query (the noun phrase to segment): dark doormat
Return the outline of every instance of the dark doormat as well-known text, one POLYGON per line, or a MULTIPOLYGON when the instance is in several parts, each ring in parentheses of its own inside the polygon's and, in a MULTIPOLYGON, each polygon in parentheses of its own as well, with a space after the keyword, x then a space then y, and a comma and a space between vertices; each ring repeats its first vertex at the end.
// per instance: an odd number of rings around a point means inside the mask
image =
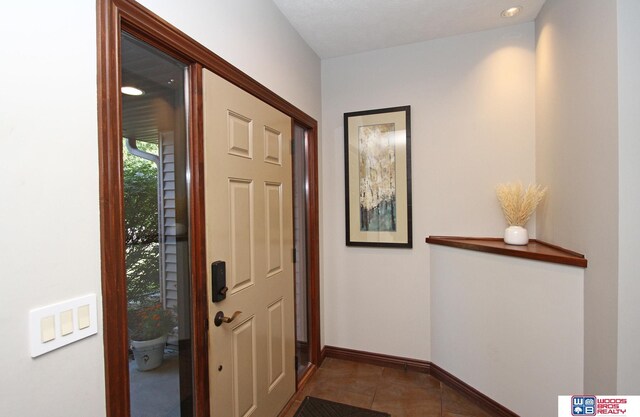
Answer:
POLYGON ((295 417, 390 417, 390 414, 352 406, 312 397, 307 396, 302 403, 294 416, 295 417))

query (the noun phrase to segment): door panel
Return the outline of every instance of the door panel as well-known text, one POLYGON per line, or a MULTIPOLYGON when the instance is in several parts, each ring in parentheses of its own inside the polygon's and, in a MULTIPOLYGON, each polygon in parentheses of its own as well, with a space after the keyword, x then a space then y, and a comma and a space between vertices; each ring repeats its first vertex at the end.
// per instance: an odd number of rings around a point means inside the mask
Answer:
POLYGON ((286 362, 285 354, 286 350, 285 346, 284 327, 284 311, 282 298, 268 307, 268 350, 269 392, 271 392, 278 384, 285 374, 284 365, 286 362))
MULTIPOLYGON (((230 261, 230 287, 231 295, 254 284, 253 272, 254 268, 254 212, 253 182, 248 179, 229 179, 228 188, 228 193, 230 205, 229 216, 230 261)), ((218 221, 222 222, 225 220, 213 218, 212 221, 218 221)), ((227 230, 220 230, 221 235, 227 230)), ((221 224, 220 229, 224 228, 221 224)))
POLYGON ((252 121, 248 118, 231 111, 227 111, 228 136, 229 148, 229 154, 251 159, 253 156, 252 142, 253 144, 252 131, 252 121))
MULTIPOLYGON (((256 354, 256 331, 253 316, 233 329, 233 358, 234 408, 238 411, 236 415, 245 417, 251 415, 257 409, 257 383, 256 354)), ((215 400, 213 406, 215 409, 215 400)))
POLYGON ((282 272, 283 256, 283 249, 284 243, 282 237, 282 225, 283 207, 282 184, 276 183, 265 183, 266 209, 265 215, 267 251, 267 277, 277 274, 282 272))
POLYGON ((205 150, 205 187, 208 263, 218 260, 226 261, 228 293, 225 300, 210 304, 210 366, 211 416, 216 417, 275 417, 295 392, 295 355, 293 282, 292 175, 290 148, 292 123, 290 118, 210 72, 203 70, 205 150), (237 311, 241 312, 232 322, 214 326, 214 315, 222 310, 227 318, 237 311))
POLYGON ((282 155, 282 134, 265 126, 264 133, 264 151, 265 149, 264 158, 265 162, 272 163, 272 164, 281 165, 282 163, 281 159, 282 155))

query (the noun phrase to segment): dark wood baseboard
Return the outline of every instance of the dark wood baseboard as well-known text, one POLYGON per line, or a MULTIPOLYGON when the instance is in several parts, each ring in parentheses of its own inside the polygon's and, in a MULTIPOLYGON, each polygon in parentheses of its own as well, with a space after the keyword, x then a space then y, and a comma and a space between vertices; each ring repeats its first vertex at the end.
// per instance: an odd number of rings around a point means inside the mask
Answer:
POLYGON ((297 393, 302 390, 316 372, 318 368, 315 364, 310 364, 301 379, 297 382, 297 386, 296 391, 283 408, 278 416, 279 417, 283 417, 286 415, 297 399, 297 393))
POLYGON ((297 390, 302 390, 304 387, 309 381, 313 375, 314 375, 318 368, 316 365, 310 363, 304 374, 299 380, 297 384, 297 390))
POLYGON ((425 373, 429 373, 430 369, 430 363, 426 361, 401 357, 349 349, 330 346, 325 346, 323 350, 326 357, 353 361, 367 363, 385 367, 396 368, 415 371, 425 373))
POLYGON ((292 397, 289 400, 278 415, 278 417, 282 417, 286 416, 289 411, 294 404, 296 400, 297 394, 297 390, 292 397))
POLYGON ((480 405, 485 409, 491 412, 493 416, 500 417, 520 417, 516 413, 512 411, 466 383, 452 374, 433 363, 430 363, 430 374, 434 377, 465 395, 480 405))
POLYGON ((416 371, 429 374, 466 396, 496 417, 519 417, 517 414, 497 402, 432 362, 402 357, 388 355, 330 346, 325 346, 321 352, 321 363, 325 357, 347 360, 371 364, 381 366, 416 371))

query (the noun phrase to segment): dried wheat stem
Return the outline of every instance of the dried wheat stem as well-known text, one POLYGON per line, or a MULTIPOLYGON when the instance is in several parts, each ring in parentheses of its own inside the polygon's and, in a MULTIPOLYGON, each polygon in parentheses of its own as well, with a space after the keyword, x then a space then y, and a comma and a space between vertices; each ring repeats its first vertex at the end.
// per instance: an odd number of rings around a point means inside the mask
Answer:
POLYGON ((525 190, 519 181, 518 183, 499 184, 496 188, 496 193, 507 222, 511 226, 524 226, 527 222, 546 193, 547 188, 540 185, 530 184, 525 190))

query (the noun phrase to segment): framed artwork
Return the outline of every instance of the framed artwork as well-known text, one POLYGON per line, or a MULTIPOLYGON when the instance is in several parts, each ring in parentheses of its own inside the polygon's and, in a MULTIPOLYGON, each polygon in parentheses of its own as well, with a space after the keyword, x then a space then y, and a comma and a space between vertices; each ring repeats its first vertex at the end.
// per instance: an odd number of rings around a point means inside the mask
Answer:
POLYGON ((362 246, 412 248, 412 225, 410 135, 410 106, 399 107, 344 113, 345 167, 346 246, 362 246))

